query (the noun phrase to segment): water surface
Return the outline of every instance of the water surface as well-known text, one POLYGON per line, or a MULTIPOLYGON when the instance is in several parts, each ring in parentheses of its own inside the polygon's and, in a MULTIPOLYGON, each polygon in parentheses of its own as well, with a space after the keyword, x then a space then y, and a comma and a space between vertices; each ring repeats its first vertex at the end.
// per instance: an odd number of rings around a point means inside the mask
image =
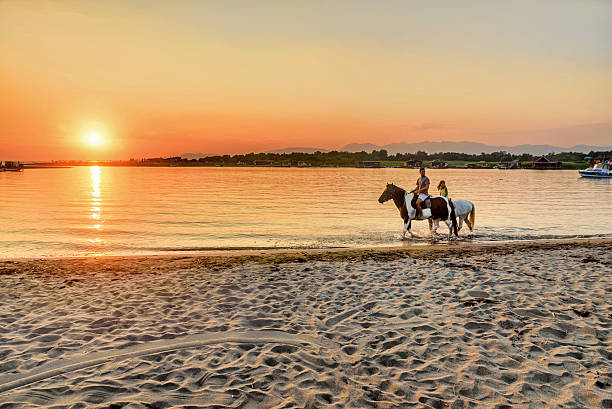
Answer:
MULTIPOLYGON (((99 255, 156 254, 168 252, 242 248, 307 248, 405 245, 400 241, 402 222, 393 203, 379 204, 377 200, 388 181, 411 190, 419 173, 410 169, 281 168, 180 168, 104 167, 93 166, 62 169, 29 169, 19 173, 0 173, 0 258, 99 255)), ((612 234, 612 188, 609 180, 591 180, 580 178, 577 171, 493 170, 449 170, 427 170, 433 186, 444 178, 453 199, 468 199, 476 204, 476 234, 473 240, 481 241, 552 237, 599 236, 612 234)), ((424 236, 428 231, 427 222, 414 222, 413 231, 424 236)), ((438 232, 447 233, 447 227, 443 224, 438 232)))

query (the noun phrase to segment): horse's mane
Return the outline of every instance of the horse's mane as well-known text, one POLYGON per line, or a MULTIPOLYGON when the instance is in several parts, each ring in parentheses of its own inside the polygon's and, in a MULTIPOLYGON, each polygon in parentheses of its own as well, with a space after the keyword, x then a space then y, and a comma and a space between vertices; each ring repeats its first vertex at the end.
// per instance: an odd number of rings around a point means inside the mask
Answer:
POLYGON ((402 188, 398 186, 394 185, 391 185, 395 188, 394 189, 392 196, 393 200, 397 208, 400 209, 405 206, 405 197, 406 191, 402 188))
POLYGON ((406 192, 406 190, 396 185, 392 185, 402 193, 405 194, 406 192))

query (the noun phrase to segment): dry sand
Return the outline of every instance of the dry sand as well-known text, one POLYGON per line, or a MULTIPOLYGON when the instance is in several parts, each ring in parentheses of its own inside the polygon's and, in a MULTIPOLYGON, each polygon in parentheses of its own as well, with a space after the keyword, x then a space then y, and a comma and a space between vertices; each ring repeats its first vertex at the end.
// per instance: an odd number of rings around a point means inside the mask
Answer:
POLYGON ((477 245, 460 244, 384 249, 249 253, 182 256, 0 261, 0 408, 137 408, 204 407, 283 408, 301 407, 514 408, 612 408, 612 239, 477 245))

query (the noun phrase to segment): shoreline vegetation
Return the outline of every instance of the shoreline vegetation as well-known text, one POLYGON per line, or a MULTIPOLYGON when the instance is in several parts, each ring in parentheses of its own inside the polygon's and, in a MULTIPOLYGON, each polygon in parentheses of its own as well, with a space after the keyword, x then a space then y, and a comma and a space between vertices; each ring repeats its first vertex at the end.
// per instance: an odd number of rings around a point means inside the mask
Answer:
POLYGON ((612 158, 612 151, 591 152, 587 154, 576 152, 553 153, 540 157, 529 154, 515 155, 504 151, 478 154, 470 154, 451 152, 429 154, 424 152, 389 155, 386 150, 368 152, 363 151, 354 153, 337 151, 306 153, 251 153, 243 155, 228 155, 208 156, 197 159, 189 159, 178 156, 165 158, 150 158, 122 160, 94 161, 68 160, 28 163, 24 168, 46 168, 80 166, 133 166, 156 167, 313 167, 382 168, 386 167, 405 168, 428 167, 432 168, 509 169, 583 169, 589 165, 587 158, 612 158), (537 160, 548 162, 538 167, 537 160))

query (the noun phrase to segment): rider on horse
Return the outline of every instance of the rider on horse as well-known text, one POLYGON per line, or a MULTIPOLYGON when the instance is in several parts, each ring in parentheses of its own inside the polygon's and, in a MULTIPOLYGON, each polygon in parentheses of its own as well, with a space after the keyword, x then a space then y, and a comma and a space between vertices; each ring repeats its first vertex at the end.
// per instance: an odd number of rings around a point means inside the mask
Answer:
POLYGON ((420 171, 420 176, 416 183, 417 187, 410 192, 418 196, 416 203, 416 207, 418 211, 418 217, 420 220, 423 216, 423 213, 421 207, 422 202, 427 199, 428 195, 428 190, 430 183, 429 178, 425 174, 425 168, 421 167, 419 171, 420 171))

